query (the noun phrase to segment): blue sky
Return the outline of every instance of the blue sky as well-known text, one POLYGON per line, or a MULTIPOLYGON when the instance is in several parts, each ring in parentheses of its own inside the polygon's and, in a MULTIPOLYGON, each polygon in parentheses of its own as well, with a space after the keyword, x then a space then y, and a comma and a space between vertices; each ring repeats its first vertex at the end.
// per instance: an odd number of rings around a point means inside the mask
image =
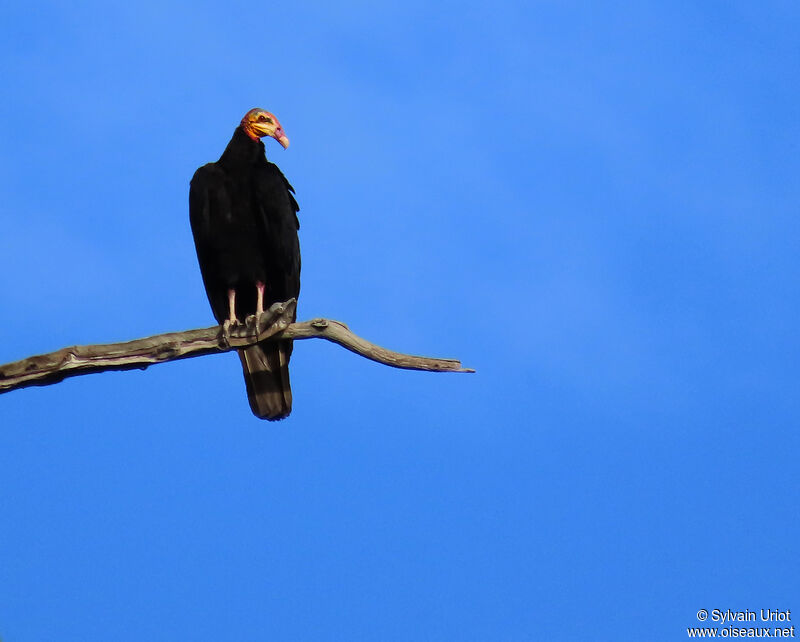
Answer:
POLYGON ((211 324, 188 225, 188 181, 197 166, 218 158, 242 114, 256 105, 277 113, 293 144, 287 152, 268 140, 267 151, 295 186, 301 207, 302 289, 298 316, 339 318, 364 337, 399 351, 460 358, 476 375, 439 375, 390 370, 322 342, 298 342, 292 361, 295 412, 279 425, 260 422, 250 415, 238 360, 233 354, 193 359, 141 371, 90 376, 0 396, 0 638, 9 642, 52 640, 674 640, 685 636, 699 609, 798 609, 798 314, 800 130, 797 29, 800 9, 792 2, 609 2, 261 4, 235 3, 8 3, 2 7, 0 135, 0 308, 0 364, 68 345, 122 340, 211 324))

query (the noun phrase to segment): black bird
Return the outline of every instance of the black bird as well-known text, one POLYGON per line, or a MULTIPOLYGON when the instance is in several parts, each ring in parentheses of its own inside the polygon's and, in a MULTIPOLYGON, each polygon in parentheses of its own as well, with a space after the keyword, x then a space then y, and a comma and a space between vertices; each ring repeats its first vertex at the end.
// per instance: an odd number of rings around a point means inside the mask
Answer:
MULTIPOLYGON (((246 113, 219 160, 202 166, 195 172, 190 185, 190 220, 203 282, 214 315, 219 323, 235 324, 253 314, 258 314, 274 303, 298 297, 300 286, 300 262, 298 207, 292 187, 276 165, 267 161, 262 136, 276 138, 285 150, 290 144, 278 120, 272 113, 256 108, 246 113)), ((283 419, 291 413, 292 401, 288 367, 292 347, 292 341, 262 343, 239 350, 250 407, 257 417, 270 420, 283 419)))

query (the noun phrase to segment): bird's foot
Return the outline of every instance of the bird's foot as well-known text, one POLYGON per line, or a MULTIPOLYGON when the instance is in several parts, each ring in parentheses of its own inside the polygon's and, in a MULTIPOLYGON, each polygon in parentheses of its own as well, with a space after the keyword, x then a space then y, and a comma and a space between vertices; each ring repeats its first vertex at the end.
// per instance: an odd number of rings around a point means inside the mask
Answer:
POLYGON ((236 319, 226 319, 223 323, 221 327, 220 338, 220 344, 226 347, 230 347, 230 341, 231 331, 240 325, 240 322, 236 319))
POLYGON ((235 328, 240 325, 241 325, 238 319, 226 319, 222 325, 224 331, 229 333, 231 329, 235 328))

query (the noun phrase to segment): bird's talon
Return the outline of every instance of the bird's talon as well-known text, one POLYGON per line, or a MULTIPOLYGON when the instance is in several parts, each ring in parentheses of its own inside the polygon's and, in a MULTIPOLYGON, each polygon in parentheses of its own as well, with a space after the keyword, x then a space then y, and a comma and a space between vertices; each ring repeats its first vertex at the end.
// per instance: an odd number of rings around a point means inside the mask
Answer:
POLYGON ((220 345, 226 348, 230 347, 230 321, 227 320, 222 323, 220 334, 219 332, 219 341, 220 345))

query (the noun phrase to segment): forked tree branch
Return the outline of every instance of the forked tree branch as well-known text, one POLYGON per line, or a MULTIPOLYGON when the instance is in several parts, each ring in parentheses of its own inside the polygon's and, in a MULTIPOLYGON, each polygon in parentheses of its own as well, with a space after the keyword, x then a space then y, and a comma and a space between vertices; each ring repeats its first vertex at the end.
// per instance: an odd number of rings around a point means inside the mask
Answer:
POLYGON ((250 317, 245 324, 232 327, 213 326, 207 328, 162 334, 127 342, 119 343, 68 347, 51 353, 35 356, 0 366, 0 393, 30 386, 54 384, 68 377, 113 370, 144 369, 151 365, 186 358, 229 351, 263 341, 320 338, 334 342, 366 358, 397 368, 442 372, 475 372, 471 369, 462 368, 459 361, 409 355, 390 351, 367 341, 354 334, 341 322, 323 319, 292 323, 297 301, 291 299, 284 303, 276 303, 258 318, 250 317))

